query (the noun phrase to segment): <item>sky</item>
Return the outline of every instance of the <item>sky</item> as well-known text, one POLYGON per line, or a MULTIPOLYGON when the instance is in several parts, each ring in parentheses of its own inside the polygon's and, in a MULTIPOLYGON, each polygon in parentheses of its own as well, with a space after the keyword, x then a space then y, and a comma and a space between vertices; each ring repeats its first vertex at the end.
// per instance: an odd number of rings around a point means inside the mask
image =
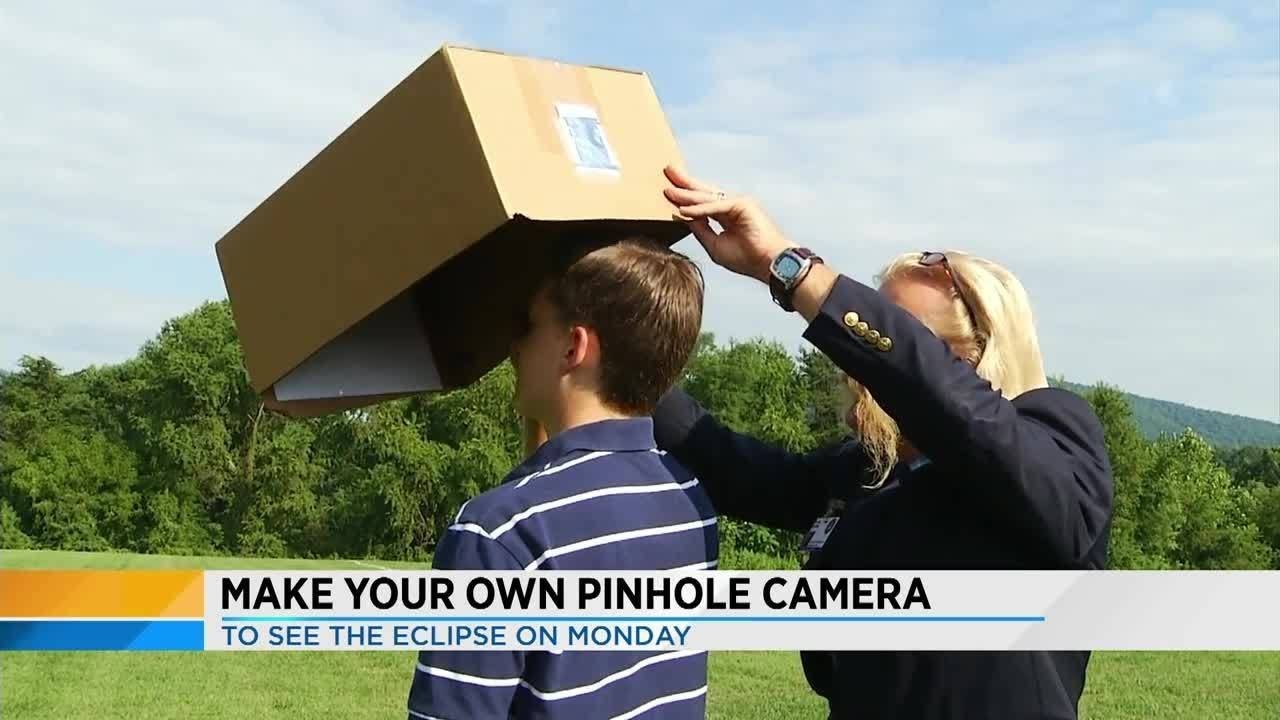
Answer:
MULTIPOLYGON (((836 269, 865 282, 898 251, 955 248, 984 255, 1011 268, 1029 289, 1049 372, 1080 382, 1108 382, 1141 394, 1280 422, 1280 0, 1203 4, 1019 2, 762 3, 700 2, 398 2, 56 3, 8 0, 0 9, 0 368, 13 368, 22 355, 45 355, 68 370, 127 359, 170 318, 225 294, 213 249, 218 238, 444 42, 648 71, 693 173, 760 201, 795 242, 818 250, 836 269)), ((799 350, 803 321, 776 310, 755 282, 710 269, 704 327, 722 340, 765 336, 799 350)), ((694 241, 676 246, 710 266, 694 241)))

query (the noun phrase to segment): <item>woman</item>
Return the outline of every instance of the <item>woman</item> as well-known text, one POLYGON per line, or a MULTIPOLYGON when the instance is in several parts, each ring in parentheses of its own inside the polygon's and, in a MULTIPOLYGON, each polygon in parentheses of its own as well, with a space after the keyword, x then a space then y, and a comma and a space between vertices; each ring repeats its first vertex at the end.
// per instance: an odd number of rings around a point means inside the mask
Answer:
MULTIPOLYGON (((906 253, 886 266, 878 291, 840 275, 807 250, 793 247, 756 205, 668 168, 668 196, 715 264, 767 283, 776 303, 803 316, 809 325, 803 336, 846 373, 857 397, 848 415, 856 440, 806 454, 788 453, 725 428, 680 390, 671 390, 654 413, 657 441, 699 476, 719 513, 772 527, 804 532, 821 516, 840 516, 830 534, 811 533, 807 568, 832 570, 989 569, 1099 569, 1104 567, 1112 508, 1112 482, 1100 424, 1086 402, 1069 392, 1048 388, 1026 293, 1010 273, 994 263, 958 253, 906 253)), ((811 687, 829 700, 831 718, 1075 718, 1089 654, 1085 652, 808 652, 801 657, 811 687)))

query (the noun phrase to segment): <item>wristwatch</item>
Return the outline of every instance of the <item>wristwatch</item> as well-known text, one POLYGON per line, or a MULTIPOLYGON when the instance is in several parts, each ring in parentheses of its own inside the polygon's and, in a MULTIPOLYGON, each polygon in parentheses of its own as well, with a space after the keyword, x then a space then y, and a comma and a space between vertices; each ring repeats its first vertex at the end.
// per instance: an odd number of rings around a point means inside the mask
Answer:
POLYGON ((822 258, 818 256, 810 249, 797 247, 784 250, 771 263, 769 283, 771 294, 775 303, 788 312, 794 311, 792 299, 795 290, 805 278, 814 264, 823 262, 822 258))

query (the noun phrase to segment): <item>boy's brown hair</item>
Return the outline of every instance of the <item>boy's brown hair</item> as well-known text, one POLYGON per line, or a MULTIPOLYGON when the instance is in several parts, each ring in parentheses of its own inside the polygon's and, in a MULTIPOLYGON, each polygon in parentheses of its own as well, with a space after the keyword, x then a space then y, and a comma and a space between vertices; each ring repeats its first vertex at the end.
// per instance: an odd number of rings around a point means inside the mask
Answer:
POLYGON ((601 401, 619 411, 636 415, 650 414, 663 394, 677 381, 696 345, 700 331, 703 307, 704 282, 699 268, 689 258, 656 241, 643 238, 631 238, 601 246, 580 247, 563 261, 546 284, 548 300, 563 322, 592 328, 598 336, 601 350, 601 401))

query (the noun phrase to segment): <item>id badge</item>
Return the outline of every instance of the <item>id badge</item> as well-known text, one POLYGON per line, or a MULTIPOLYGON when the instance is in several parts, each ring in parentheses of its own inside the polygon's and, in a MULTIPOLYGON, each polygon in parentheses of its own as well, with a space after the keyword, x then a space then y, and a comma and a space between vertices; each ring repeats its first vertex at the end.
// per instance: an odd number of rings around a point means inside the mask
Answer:
POLYGON ((839 516, 823 516, 815 520, 804 540, 803 547, 804 552, 816 552, 822 549, 830 536, 839 520, 839 516))
POLYGON ((803 540, 802 551, 810 553, 821 551, 832 534, 840 519, 840 513, 844 508, 844 503, 840 501, 832 501, 827 510, 826 514, 816 519, 803 540))

